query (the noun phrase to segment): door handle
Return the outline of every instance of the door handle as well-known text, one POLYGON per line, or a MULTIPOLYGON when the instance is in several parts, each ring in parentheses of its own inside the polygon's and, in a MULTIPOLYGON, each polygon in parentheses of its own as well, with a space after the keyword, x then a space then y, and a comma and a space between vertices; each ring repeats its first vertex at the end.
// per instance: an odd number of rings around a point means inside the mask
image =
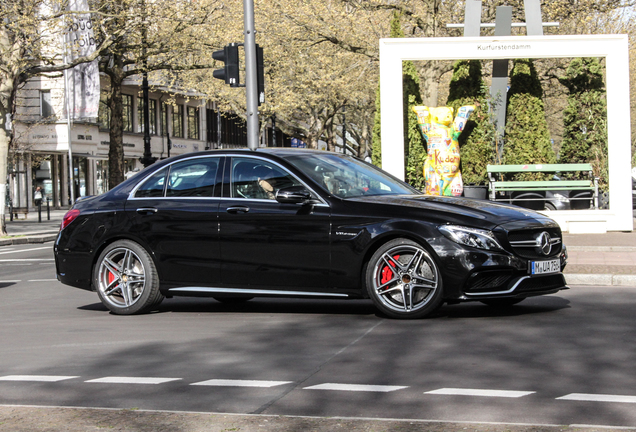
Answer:
POLYGON ((137 213, 144 215, 148 215, 156 213, 158 210, 155 208, 139 208, 135 211, 137 211, 137 213))
POLYGON ((231 206, 233 207, 229 207, 225 210, 229 213, 245 213, 249 212, 250 208, 245 206, 231 206))

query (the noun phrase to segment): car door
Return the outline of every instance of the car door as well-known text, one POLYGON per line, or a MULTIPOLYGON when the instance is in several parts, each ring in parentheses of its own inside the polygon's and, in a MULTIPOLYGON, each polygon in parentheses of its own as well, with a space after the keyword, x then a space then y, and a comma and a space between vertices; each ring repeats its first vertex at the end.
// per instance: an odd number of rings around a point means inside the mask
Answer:
POLYGON ((196 157, 175 162, 152 175, 133 190, 125 206, 126 212, 132 223, 130 232, 155 256, 160 277, 164 286, 213 285, 220 283, 219 270, 218 214, 221 190, 220 186, 224 157, 196 157))
POLYGON ((275 192, 282 187, 304 185, 300 180, 278 164, 259 157, 236 156, 227 162, 224 180, 224 196, 219 209, 221 264, 221 277, 224 285, 239 288, 256 288, 293 290, 298 291, 329 288, 330 260, 330 243, 329 239, 330 209, 322 200, 319 204, 283 204, 275 200, 275 192))

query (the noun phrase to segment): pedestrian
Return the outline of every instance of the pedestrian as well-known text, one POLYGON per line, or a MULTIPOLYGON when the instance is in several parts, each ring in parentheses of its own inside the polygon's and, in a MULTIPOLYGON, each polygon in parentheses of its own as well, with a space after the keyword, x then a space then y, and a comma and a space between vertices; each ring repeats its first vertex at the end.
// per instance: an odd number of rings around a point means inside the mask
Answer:
POLYGON ((36 207, 39 207, 41 205, 43 196, 42 194, 42 190, 40 186, 37 186, 34 193, 34 200, 36 207))

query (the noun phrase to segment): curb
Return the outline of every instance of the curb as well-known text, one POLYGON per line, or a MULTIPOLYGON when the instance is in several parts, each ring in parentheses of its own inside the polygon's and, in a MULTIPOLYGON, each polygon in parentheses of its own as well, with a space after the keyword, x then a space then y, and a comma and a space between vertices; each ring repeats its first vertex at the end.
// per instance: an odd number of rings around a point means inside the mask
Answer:
POLYGON ((613 286, 636 287, 636 275, 606 274, 568 274, 564 274, 567 284, 576 285, 601 286, 613 286))
POLYGON ((593 252, 636 252, 636 247, 632 246, 569 246, 565 245, 567 246, 567 251, 593 252))
POLYGON ((38 244, 47 242, 51 242, 56 240, 58 233, 54 234, 49 234, 20 237, 8 238, 0 239, 0 246, 16 245, 27 244, 38 244))

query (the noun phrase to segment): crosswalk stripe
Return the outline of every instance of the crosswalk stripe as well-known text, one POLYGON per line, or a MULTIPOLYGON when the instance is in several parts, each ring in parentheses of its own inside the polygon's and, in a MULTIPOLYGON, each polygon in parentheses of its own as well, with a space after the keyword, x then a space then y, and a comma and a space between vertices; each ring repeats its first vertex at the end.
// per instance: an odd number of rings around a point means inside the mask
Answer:
POLYGON ((56 376, 34 375, 9 375, 0 377, 0 381, 17 381, 40 382, 57 382, 70 379, 79 378, 79 376, 56 376))
POLYGON ((555 399, 560 400, 582 401, 599 402, 609 402, 632 403, 636 403, 636 396, 620 395, 591 394, 572 393, 555 399))
POLYGON ((87 383, 93 383, 126 384, 160 384, 173 381, 181 380, 181 378, 164 378, 142 377, 122 377, 115 376, 111 377, 107 377, 89 380, 85 381, 87 383))
POLYGON ((476 389, 448 388, 444 388, 423 393, 425 394, 448 395, 479 396, 486 397, 496 397, 517 398, 529 395, 535 393, 534 391, 516 391, 498 390, 476 389))
POLYGON ((403 389, 408 388, 408 386, 398 386, 376 385, 347 384, 346 384, 327 383, 306 387, 305 386, 304 390, 328 390, 345 391, 368 392, 390 392, 403 389))
POLYGON ((265 388, 277 386, 291 383, 293 381, 272 381, 250 380, 232 380, 214 379, 209 380, 190 384, 192 385, 201 386, 215 386, 238 387, 258 387, 265 388))

